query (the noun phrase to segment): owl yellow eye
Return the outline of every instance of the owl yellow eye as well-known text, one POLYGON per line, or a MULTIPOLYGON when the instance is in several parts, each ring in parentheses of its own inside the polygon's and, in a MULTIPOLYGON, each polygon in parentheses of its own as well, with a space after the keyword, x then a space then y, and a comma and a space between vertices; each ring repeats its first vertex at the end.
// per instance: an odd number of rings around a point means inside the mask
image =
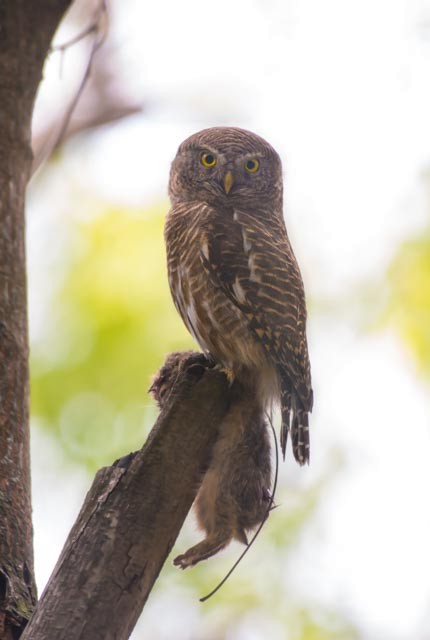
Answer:
POLYGON ((205 152, 203 152, 200 157, 201 164, 205 167, 210 168, 215 166, 217 162, 216 158, 213 154, 205 152))
POLYGON ((246 170, 250 173, 255 173, 258 171, 260 164, 258 160, 256 159, 251 159, 247 161, 246 160, 245 166, 246 170))

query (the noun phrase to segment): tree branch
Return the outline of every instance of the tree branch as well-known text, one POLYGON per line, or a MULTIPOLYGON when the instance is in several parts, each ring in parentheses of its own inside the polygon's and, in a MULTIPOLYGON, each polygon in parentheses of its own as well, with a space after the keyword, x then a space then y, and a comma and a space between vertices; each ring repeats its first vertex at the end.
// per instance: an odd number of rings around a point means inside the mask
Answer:
POLYGON ((186 366, 177 368, 178 358, 166 377, 166 366, 156 381, 156 396, 163 401, 173 380, 175 384, 142 450, 118 461, 113 465, 98 472, 34 615, 22 638, 34 640, 103 640, 124 640, 128 638, 141 612, 154 583, 173 545, 194 499, 217 435, 219 426, 227 411, 229 402, 229 388, 225 375, 202 364, 203 354, 186 354, 186 366))

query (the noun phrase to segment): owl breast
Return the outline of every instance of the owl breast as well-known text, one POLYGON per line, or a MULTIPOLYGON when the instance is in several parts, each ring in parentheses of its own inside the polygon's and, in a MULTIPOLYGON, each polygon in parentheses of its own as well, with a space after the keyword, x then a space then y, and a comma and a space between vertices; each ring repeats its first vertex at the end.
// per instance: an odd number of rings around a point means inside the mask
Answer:
POLYGON ((204 351, 212 355, 215 360, 233 372, 236 377, 259 376, 259 386, 266 389, 265 394, 272 395, 276 384, 274 368, 268 360, 265 350, 248 327, 246 319, 240 309, 231 302, 220 287, 216 286, 203 267, 201 253, 205 250, 198 218, 192 215, 193 209, 188 207, 186 220, 181 209, 171 211, 166 224, 166 236, 168 251, 168 267, 170 287, 175 304, 188 329, 204 351), (261 377, 267 379, 267 384, 261 384, 261 377))
POLYGON ((200 259, 198 252, 189 263, 182 261, 169 275, 171 289, 178 309, 188 329, 202 348, 228 368, 234 370, 240 368, 260 368, 266 360, 265 353, 247 327, 241 312, 229 300, 222 291, 218 290, 207 276, 199 263, 200 259))

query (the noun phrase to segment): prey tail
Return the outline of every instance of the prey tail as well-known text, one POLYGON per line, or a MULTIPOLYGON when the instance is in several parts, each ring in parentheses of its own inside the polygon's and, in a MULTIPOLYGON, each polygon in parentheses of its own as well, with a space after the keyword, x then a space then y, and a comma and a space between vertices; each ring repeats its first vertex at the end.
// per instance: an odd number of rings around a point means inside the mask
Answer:
POLYGON ((280 436, 280 441, 283 458, 285 459, 286 449, 289 431, 291 431, 292 446, 295 459, 301 466, 309 462, 310 448, 308 411, 304 409, 301 401, 294 390, 292 390, 289 381, 281 380, 281 410, 282 422, 280 436))

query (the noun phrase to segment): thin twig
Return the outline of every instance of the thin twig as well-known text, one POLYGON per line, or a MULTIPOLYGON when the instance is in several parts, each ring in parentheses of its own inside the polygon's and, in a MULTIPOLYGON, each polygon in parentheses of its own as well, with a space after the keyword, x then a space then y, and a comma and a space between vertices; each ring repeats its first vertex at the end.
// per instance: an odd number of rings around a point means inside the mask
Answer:
POLYGON ((210 593, 200 599, 200 602, 204 602, 214 595, 225 583, 234 571, 255 541, 269 516, 270 512, 275 508, 274 501, 278 478, 279 464, 278 445, 276 433, 271 417, 267 412, 266 414, 270 424, 275 444, 275 474, 272 495, 271 495, 268 508, 264 518, 255 532, 251 540, 247 546, 222 580, 210 593))
POLYGON ((60 45, 54 45, 50 47, 50 53, 54 53, 58 51, 62 53, 68 48, 76 44, 92 33, 98 31, 100 17, 101 13, 99 8, 97 12, 95 20, 85 29, 80 33, 64 43, 60 45))
POLYGON ((107 33, 107 25, 102 31, 100 27, 103 17, 107 19, 108 14, 107 11, 106 1, 102 0, 101 4, 98 11, 98 18, 95 30, 96 36, 93 43, 85 71, 78 89, 70 105, 65 114, 62 126, 58 134, 53 149, 57 148, 61 143, 70 123, 71 118, 91 74, 92 66, 96 53, 104 43, 107 33))
POLYGON ((77 91, 71 103, 67 109, 62 119, 61 127, 58 133, 49 133, 43 143, 35 154, 32 169, 32 176, 40 166, 63 141, 69 129, 70 121, 83 92, 91 73, 92 65, 97 50, 101 47, 105 40, 108 29, 108 13, 106 0, 101 0, 90 24, 85 30, 67 42, 51 49, 51 51, 59 51, 61 58, 61 65, 67 48, 79 42, 87 35, 94 33, 95 35, 84 74, 77 91))

